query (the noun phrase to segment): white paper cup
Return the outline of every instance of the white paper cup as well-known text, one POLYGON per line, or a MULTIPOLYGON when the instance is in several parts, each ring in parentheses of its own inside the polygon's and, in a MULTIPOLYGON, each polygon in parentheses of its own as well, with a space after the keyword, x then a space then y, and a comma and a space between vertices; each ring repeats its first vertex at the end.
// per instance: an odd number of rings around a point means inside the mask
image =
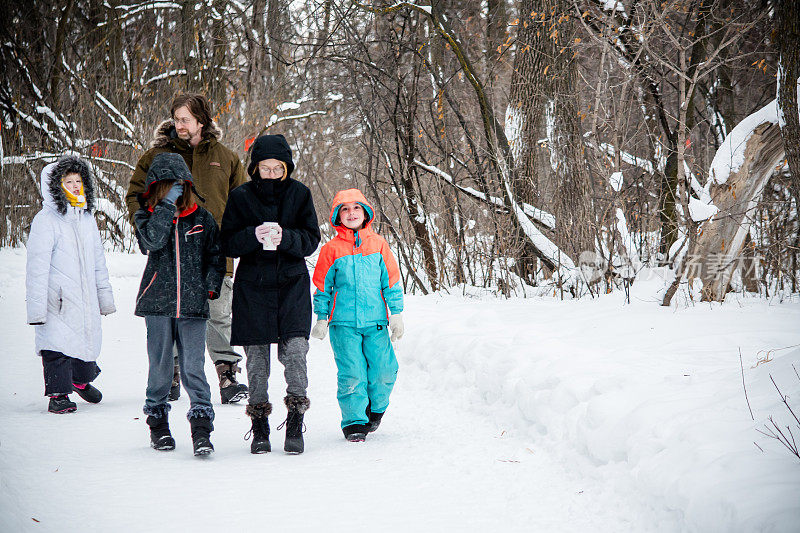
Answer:
POLYGON ((277 249, 277 246, 272 242, 271 237, 277 233, 278 224, 273 222, 264 222, 269 226, 270 226, 266 241, 262 244, 263 250, 269 251, 273 251, 277 249))

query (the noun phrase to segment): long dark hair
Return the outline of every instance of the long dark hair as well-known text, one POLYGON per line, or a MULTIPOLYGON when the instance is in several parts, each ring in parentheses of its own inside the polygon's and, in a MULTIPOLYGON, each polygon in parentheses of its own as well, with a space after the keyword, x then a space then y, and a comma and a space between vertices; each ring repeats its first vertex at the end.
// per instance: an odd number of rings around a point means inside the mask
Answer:
POLYGON ((173 100, 171 107, 171 116, 174 120, 176 110, 181 107, 186 106, 197 121, 205 127, 209 126, 213 120, 211 116, 210 105, 209 101, 204 95, 196 93, 184 93, 176 96, 173 100))
MULTIPOLYGON (((149 190, 149 194, 146 200, 148 207, 154 208, 166 195, 176 181, 172 180, 161 180, 152 184, 149 190)), ((188 182, 184 182, 184 192, 176 202, 176 208, 179 213, 189 208, 194 202, 192 191, 193 191, 192 185, 188 182)))

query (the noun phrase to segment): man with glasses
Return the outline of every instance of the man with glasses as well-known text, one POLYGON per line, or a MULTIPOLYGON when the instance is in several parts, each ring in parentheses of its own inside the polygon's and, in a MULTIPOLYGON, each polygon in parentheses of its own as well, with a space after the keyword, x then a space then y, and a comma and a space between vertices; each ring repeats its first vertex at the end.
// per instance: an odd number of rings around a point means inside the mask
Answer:
MULTIPOLYGON (((201 94, 179 94, 173 101, 171 107, 171 119, 162 122, 158 127, 150 147, 141 157, 132 176, 125 199, 130 218, 140 207, 140 197, 145 191, 145 178, 154 156, 164 152, 178 153, 182 156, 192 173, 194 189, 199 197, 197 203, 210 212, 219 226, 230 192, 247 181, 245 170, 237 154, 219 142, 223 133, 211 117, 209 101, 201 94)), ((210 317, 207 330, 207 348, 219 376, 221 403, 235 403, 247 397, 248 387, 237 381, 236 374, 242 371, 239 366, 242 356, 235 352, 230 344, 233 263, 229 257, 226 276, 218 299, 209 301, 210 317)), ((179 368, 176 361, 174 377, 169 397, 172 402, 180 396, 179 368)))

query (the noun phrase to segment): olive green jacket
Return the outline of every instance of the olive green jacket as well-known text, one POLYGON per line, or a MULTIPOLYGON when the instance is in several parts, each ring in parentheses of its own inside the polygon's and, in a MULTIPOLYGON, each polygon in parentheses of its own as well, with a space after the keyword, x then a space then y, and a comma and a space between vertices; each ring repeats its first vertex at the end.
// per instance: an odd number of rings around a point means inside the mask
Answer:
MULTIPOLYGON (((157 154, 167 152, 178 153, 183 157, 192 173, 194 189, 201 198, 197 202, 211 214, 219 226, 220 225, 230 191, 248 181, 245 169, 237 154, 219 142, 222 133, 216 123, 212 123, 197 146, 193 147, 186 141, 177 136, 173 120, 166 120, 157 127, 151 146, 140 158, 132 175, 125 199, 130 220, 133 226, 133 215, 141 206, 137 196, 145 191, 145 180, 147 172, 153 159, 157 154)), ((228 259, 228 275, 232 275, 232 261, 228 259)))

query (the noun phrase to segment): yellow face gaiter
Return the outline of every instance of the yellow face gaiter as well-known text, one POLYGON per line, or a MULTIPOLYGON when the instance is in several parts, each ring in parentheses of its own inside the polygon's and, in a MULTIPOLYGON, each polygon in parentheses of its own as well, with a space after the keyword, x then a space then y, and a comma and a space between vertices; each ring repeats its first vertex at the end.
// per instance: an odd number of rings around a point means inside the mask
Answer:
POLYGON ((72 207, 77 207, 86 208, 86 202, 84 192, 84 188, 82 182, 81 185, 79 195, 75 195, 65 188, 63 181, 61 185, 63 191, 64 191, 67 199, 72 207))

